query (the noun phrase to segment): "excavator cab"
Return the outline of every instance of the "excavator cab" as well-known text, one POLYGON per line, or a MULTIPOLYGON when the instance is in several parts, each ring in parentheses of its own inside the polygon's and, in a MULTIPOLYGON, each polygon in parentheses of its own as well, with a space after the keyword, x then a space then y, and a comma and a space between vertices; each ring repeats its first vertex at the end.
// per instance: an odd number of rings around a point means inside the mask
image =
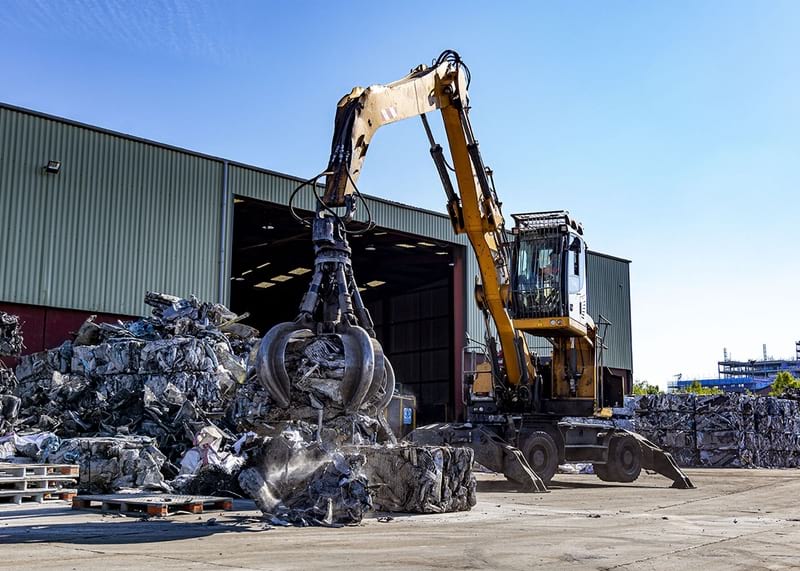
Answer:
POLYGON ((586 250, 582 226, 565 211, 547 211, 512 215, 515 222, 513 233, 515 237, 510 265, 510 287, 509 312, 516 330, 547 339, 552 346, 551 359, 539 367, 540 385, 533 388, 538 398, 532 399, 535 411, 568 416, 592 416, 602 411, 604 404, 599 390, 597 350, 594 346, 596 328, 587 311, 586 250))
POLYGON ((535 330, 540 333, 546 332, 548 336, 585 335, 592 322, 587 312, 586 277, 586 246, 581 225, 569 216, 568 211, 549 211, 513 215, 515 226, 513 230, 515 237, 511 265, 511 287, 510 312, 517 328, 531 333, 535 330))

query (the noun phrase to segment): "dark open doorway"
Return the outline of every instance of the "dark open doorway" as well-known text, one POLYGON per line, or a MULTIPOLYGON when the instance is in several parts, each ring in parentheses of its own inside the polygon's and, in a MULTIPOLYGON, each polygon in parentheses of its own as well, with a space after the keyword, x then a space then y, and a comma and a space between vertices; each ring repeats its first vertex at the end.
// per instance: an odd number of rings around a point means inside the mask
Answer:
MULTIPOLYGON (((364 300, 375 322, 377 336, 394 367, 398 381, 403 390, 417 396, 418 424, 454 419, 454 376, 460 356, 454 348, 454 313, 464 302, 454 303, 454 262, 457 246, 378 227, 366 235, 350 239, 354 271, 364 300)), ((293 219, 287 207, 252 199, 235 197, 232 249, 231 309, 238 313, 250 313, 247 323, 264 332, 277 323, 294 319, 301 299, 307 288, 313 266, 313 251, 309 229, 302 226, 293 219)))

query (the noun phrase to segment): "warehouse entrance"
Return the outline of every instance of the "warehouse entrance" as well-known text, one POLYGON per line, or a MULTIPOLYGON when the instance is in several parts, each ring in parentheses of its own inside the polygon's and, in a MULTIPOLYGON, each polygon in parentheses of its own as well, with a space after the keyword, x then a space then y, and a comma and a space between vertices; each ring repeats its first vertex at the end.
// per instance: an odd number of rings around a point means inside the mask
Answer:
MULTIPOLYGON (((456 332, 454 323, 464 324, 464 287, 456 287, 464 282, 463 247, 378 227, 369 234, 350 239, 354 272, 364 300, 373 318, 377 336, 394 367, 401 389, 417 398, 417 424, 454 420, 457 408, 455 379, 460 379, 461 349, 464 331, 456 332)), ((264 332, 277 323, 295 319, 301 299, 307 288, 313 267, 313 250, 309 230, 296 222, 287 207, 248 198, 235 197, 234 204, 231 277, 231 310, 251 314, 246 322, 264 332)))

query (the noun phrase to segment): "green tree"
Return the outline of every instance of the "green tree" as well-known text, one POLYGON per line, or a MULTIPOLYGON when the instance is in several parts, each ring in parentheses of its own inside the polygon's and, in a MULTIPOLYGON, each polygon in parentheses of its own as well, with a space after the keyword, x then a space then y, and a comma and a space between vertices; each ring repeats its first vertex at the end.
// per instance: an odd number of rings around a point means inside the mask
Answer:
POLYGON ((718 388, 714 387, 703 387, 697 379, 695 379, 690 386, 679 392, 690 393, 700 395, 710 395, 721 394, 723 391, 718 388))
POLYGON ((633 388, 633 395, 661 394, 662 392, 660 388, 656 385, 651 385, 645 380, 639 380, 635 382, 633 388))
POLYGON ((777 374, 775 381, 771 384, 770 396, 780 396, 787 390, 792 389, 796 389, 800 390, 800 379, 795 378, 788 371, 782 371, 777 374))

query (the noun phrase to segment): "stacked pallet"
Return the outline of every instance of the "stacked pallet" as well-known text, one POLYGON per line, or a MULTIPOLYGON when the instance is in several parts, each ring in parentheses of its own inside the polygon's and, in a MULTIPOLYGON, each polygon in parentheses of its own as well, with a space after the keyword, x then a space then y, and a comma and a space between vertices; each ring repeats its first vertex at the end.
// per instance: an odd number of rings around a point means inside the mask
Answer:
POLYGON ((74 486, 79 476, 79 467, 75 465, 61 464, 28 464, 0 463, 0 502, 18 504, 25 502, 36 502, 41 503, 48 499, 71 500, 76 493, 74 486))

